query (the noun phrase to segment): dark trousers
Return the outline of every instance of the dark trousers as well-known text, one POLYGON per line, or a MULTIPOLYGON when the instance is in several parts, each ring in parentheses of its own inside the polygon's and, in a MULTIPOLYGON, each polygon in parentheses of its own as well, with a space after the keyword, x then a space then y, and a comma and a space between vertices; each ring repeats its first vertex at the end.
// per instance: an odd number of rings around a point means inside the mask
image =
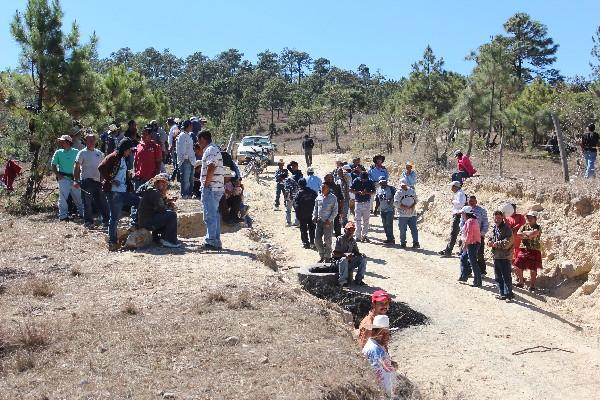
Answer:
POLYGON ((453 215, 452 226, 449 241, 445 251, 447 255, 451 255, 457 239, 460 229, 460 223, 461 215, 460 213, 453 215))
POLYGON ((465 179, 469 177, 469 174, 465 171, 457 171, 452 174, 451 179, 453 181, 457 181, 462 183, 465 179))
POLYGON ((103 192, 101 183, 89 178, 81 181, 82 196, 84 208, 83 214, 84 222, 87 224, 93 224, 94 220, 94 207, 101 214, 103 225, 108 226, 109 222, 110 213, 107 200, 103 192))
POLYGON ((228 209, 228 213, 223 215, 224 219, 228 222, 235 222, 239 218, 239 214, 241 205, 241 196, 230 196, 226 201, 228 209))
POLYGON ((137 208, 139 204, 140 198, 133 193, 129 192, 105 192, 110 211, 109 226, 109 241, 112 243, 116 243, 118 238, 117 233, 118 222, 120 218, 123 207, 131 207, 130 220, 130 226, 137 226, 137 208))
POLYGON ((315 231, 316 227, 315 223, 313 223, 312 219, 308 219, 304 220, 300 219, 299 223, 300 225, 301 241, 302 239, 303 244, 315 244, 315 231))
POLYGON ((172 243, 177 243, 177 215, 175 211, 171 210, 166 210, 154 214, 149 221, 145 221, 142 227, 151 231, 154 238, 158 233, 161 238, 172 243))
MULTIPOLYGON (((389 210, 387 211, 382 211, 381 214, 381 218, 384 231, 386 236, 386 240, 389 241, 395 241, 393 229, 394 210, 389 210)), ((414 235, 413 237, 413 242, 414 240, 414 235)))
POLYGON ((179 180, 180 182, 180 175, 179 166, 177 160, 177 154, 176 152, 172 152, 171 160, 172 160, 173 167, 173 171, 171 175, 170 180, 173 182, 176 178, 178 182, 179 180))
POLYGON ((494 265, 495 279, 498 285, 500 295, 507 296, 512 296, 512 290, 511 259, 494 259, 494 265))
POLYGON ((283 182, 278 182, 276 185, 276 191, 274 207, 279 207, 280 205, 280 198, 284 190, 284 186, 283 182))
POLYGON ((307 166, 308 167, 312 165, 312 149, 308 149, 304 151, 305 155, 305 159, 307 166))
POLYGON ((478 251, 477 257, 477 261, 481 273, 484 274, 486 273, 486 264, 484 255, 485 245, 484 247, 485 240, 485 236, 481 236, 481 244, 478 251))
POLYGON ((380 200, 378 196, 375 196, 375 206, 374 210, 373 212, 375 216, 376 214, 377 216, 380 205, 380 200))
POLYGON ((341 236, 341 230, 342 226, 339 214, 338 214, 334 220, 334 233, 336 237, 341 236))

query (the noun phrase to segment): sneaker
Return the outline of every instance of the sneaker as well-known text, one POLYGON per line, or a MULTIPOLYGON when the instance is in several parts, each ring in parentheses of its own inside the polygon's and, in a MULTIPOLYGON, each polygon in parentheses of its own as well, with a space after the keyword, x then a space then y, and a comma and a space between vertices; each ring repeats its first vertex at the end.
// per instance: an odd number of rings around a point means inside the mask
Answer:
POLYGON ((460 277, 456 280, 459 282, 467 282, 467 278, 462 278, 460 277))
POLYGON ((310 249, 310 245, 308 243, 304 243, 303 246, 304 249, 310 249))
POLYGON ((108 250, 112 252, 117 251, 118 251, 120 247, 118 243, 109 243, 108 248, 108 250))
POLYGON ((536 292, 537 289, 534 287, 532 286, 528 288, 529 292, 533 293, 536 292))
POLYGON ((310 249, 315 250, 316 250, 316 247, 314 243, 310 243, 309 246, 310 249))
POLYGON ((177 243, 173 243, 169 241, 162 239, 160 239, 160 243, 163 247, 172 248, 177 248, 181 247, 181 244, 177 243))
POLYGON ((406 243, 405 242, 400 244, 400 248, 406 248, 406 243))
POLYGON ((279 206, 275 206, 274 209, 274 211, 279 211, 280 210, 279 206))
POLYGON ((482 283, 480 282, 478 283, 474 283, 470 286, 480 288, 482 287, 482 283))
POLYGON ((507 296, 505 295, 496 295, 495 298, 499 300, 506 300, 507 298, 507 296))
POLYGON ((214 246, 210 244, 206 243, 205 243, 199 247, 201 248, 199 249, 204 250, 220 250, 223 248, 215 246, 214 246))
POLYGON ((445 249, 438 252, 439 255, 444 257, 448 257, 450 255, 445 249))
POLYGON ((69 217, 67 217, 59 219, 60 222, 68 222, 70 221, 69 217))
POLYGON ((362 238, 362 242, 369 243, 370 243, 370 239, 369 241, 368 236, 367 238, 366 236, 362 238))
POLYGON ((361 281, 356 281, 355 279, 354 284, 357 286, 366 286, 366 282, 365 284, 364 281, 360 280, 361 281))
POLYGON ((512 301, 514 298, 514 294, 509 294, 511 295, 507 295, 506 298, 506 302, 508 303, 512 302, 512 301))
POLYGON ((412 248, 416 249, 420 248, 420 246, 419 242, 414 242, 412 248))

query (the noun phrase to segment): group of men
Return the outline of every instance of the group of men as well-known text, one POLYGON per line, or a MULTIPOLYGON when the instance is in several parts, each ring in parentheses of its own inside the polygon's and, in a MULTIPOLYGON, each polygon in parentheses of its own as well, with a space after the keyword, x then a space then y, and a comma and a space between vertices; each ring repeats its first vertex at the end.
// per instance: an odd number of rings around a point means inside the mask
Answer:
POLYGON ((369 233, 370 225, 369 220, 371 215, 380 215, 386 236, 382 244, 389 245, 395 244, 393 221, 397 215, 400 234, 400 248, 407 248, 407 229, 411 232, 413 248, 419 248, 416 205, 418 201, 415 190, 417 179, 412 162, 407 162, 401 177, 398 188, 388 184, 389 173, 384 164, 386 158, 382 155, 376 155, 373 159, 373 163, 368 170, 361 163, 361 158, 354 158, 351 163, 339 159, 331 172, 327 173, 321 178, 315 173, 315 169, 307 163, 306 178, 299 168, 298 162, 292 161, 286 166, 283 159, 279 160, 275 176, 276 187, 274 209, 279 210, 282 196, 284 200, 286 224, 300 227, 300 238, 304 248, 316 250, 319 254, 318 263, 329 264, 338 274, 339 286, 362 285, 366 269, 366 256, 359 251, 357 242, 370 242, 369 233), (354 269, 357 275, 352 279, 354 269), (352 215, 355 221, 349 221, 352 215))
MULTIPOLYGON (((76 218, 82 218, 86 228, 108 230, 109 250, 118 250, 117 225, 123 210, 129 210, 130 221, 129 230, 143 228, 151 230, 154 240, 167 247, 178 247, 175 199, 167 196, 168 184, 180 175, 182 198, 190 198, 194 180, 194 168, 198 169, 199 194, 202 204, 207 232, 203 249, 221 249, 219 206, 226 191, 225 174, 222 151, 212 140, 211 131, 201 128, 201 120, 196 118, 198 131, 191 139, 195 123, 191 120, 178 121, 174 118, 168 118, 169 135, 153 121, 142 129, 141 135, 137 136, 137 123, 130 121, 126 132, 122 134, 117 124, 113 123, 101 137, 101 143, 98 149, 96 134, 90 130, 78 130, 77 135, 83 134, 85 147, 78 149, 74 147, 72 135, 63 135, 58 138, 59 148, 52 157, 51 166, 58 183, 58 216, 61 221, 69 221, 69 200, 74 204, 76 218), (165 163, 171 157, 165 157, 165 152, 170 152, 174 165, 175 172, 170 178, 165 172, 165 163), (100 218, 101 225, 96 223, 96 213, 100 218)), ((237 193, 234 187, 230 193, 237 193)))

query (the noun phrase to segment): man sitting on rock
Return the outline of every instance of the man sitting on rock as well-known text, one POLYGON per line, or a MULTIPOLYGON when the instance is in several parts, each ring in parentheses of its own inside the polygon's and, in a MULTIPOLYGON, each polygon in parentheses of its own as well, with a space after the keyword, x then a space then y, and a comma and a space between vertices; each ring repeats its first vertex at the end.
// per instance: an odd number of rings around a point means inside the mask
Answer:
POLYGON ((335 247, 333 254, 334 259, 337 259, 338 271, 339 276, 338 281, 340 286, 348 287, 351 279, 352 272, 356 267, 357 273, 354 282, 357 286, 362 286, 366 284, 363 281, 366 269, 366 257, 360 253, 354 236, 355 230, 355 226, 353 222, 348 222, 344 228, 344 234, 337 238, 335 247))
POLYGON ((177 240, 177 215, 175 211, 175 199, 167 198, 168 182, 168 176, 165 174, 160 174, 150 179, 145 188, 140 188, 142 195, 138 210, 138 220, 139 226, 151 231, 154 239, 159 239, 159 241, 164 247, 175 248, 181 247, 177 240))

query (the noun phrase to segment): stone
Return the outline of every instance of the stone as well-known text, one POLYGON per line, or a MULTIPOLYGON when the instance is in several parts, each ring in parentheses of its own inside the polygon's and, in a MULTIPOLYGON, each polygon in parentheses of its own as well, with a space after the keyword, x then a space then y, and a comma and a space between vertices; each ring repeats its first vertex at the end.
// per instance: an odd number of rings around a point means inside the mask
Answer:
POLYGON ((568 278, 572 278, 586 274, 591 271, 592 266, 590 263, 586 263, 576 264, 571 260, 567 260, 562 263, 560 267, 560 273, 568 278))
POLYGON ((352 313, 346 310, 342 310, 342 317, 344 324, 353 325, 353 318, 354 318, 352 313))
POLYGON ((230 336, 226 338, 225 339, 225 343, 232 346, 236 345, 240 342, 240 338, 236 336, 230 336))
POLYGON ((584 197, 577 197, 573 199, 572 198, 571 203, 575 212, 579 216, 584 217, 591 214, 595 210, 592 202, 590 198, 584 197))
POLYGON ((544 209, 544 208, 541 204, 537 203, 530 208, 530 210, 537 212, 543 211, 544 209))
POLYGON ((261 358, 260 361, 261 364, 268 364, 269 360, 268 357, 265 356, 261 358))
POLYGON ((134 231, 129 234, 125 243, 125 247, 133 249, 139 249, 150 246, 153 240, 151 232, 145 229, 141 228, 134 231))
POLYGON ((175 393, 171 392, 164 392, 162 396, 164 400, 165 399, 174 399, 175 397, 175 393))

